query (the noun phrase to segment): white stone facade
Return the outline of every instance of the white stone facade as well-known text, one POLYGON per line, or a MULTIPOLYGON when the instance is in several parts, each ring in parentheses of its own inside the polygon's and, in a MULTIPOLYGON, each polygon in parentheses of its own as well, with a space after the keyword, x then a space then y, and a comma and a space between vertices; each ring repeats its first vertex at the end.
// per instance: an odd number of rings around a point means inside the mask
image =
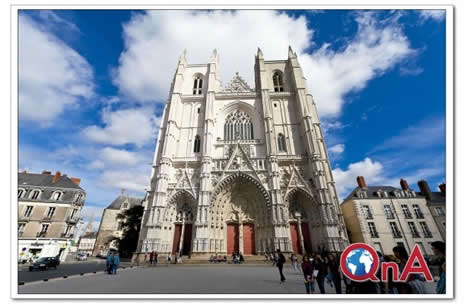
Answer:
POLYGON ((300 245, 299 252, 320 250, 341 251, 348 244, 348 240, 315 104, 306 87, 306 80, 294 52, 289 47, 288 60, 265 61, 260 49, 255 57, 255 77, 256 89, 252 89, 238 74, 224 88, 220 79, 218 54, 214 50, 208 64, 187 64, 185 51, 180 58, 163 115, 154 157, 151 178, 144 203, 145 209, 137 252, 144 253, 154 250, 160 253, 177 252, 199 255, 203 253, 228 253, 231 249, 243 251, 247 254, 261 254, 268 250, 280 249, 288 253, 300 245))

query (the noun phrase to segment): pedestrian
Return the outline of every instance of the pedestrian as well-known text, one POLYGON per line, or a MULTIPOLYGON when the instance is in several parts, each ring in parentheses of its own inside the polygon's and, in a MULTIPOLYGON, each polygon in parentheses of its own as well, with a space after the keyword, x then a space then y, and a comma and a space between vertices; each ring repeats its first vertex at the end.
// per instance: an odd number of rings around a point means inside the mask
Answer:
POLYGON ((333 254, 329 254, 328 257, 328 268, 330 275, 331 273, 333 283, 334 283, 337 295, 342 293, 341 282, 342 278, 342 274, 340 271, 340 266, 339 259, 335 256, 333 254))
MULTIPOLYGON (((393 251, 395 256, 399 261, 398 266, 399 264, 399 273, 402 273, 407 263, 409 257, 407 252, 405 248, 402 246, 394 246, 393 251)), ((412 294, 414 293, 411 285, 407 282, 401 282, 399 281, 394 283, 395 286, 398 291, 399 294, 412 294)), ((410 277, 412 276, 411 274, 410 277)))
POLYGON ((286 279, 283 274, 283 266, 286 261, 285 256, 281 253, 280 249, 277 249, 277 259, 276 264, 278 268, 280 276, 280 282, 283 283, 284 283, 286 279))
POLYGON ((320 254, 317 254, 315 258, 314 275, 316 278, 317 283, 321 294, 325 294, 325 286, 324 286, 326 275, 327 277, 327 264, 321 256, 320 254))
POLYGON ((154 261, 154 266, 156 266, 158 261, 158 255, 156 251, 154 254, 153 263, 154 261))
POLYGON ((436 263, 439 267, 439 277, 440 277, 436 287, 436 293, 439 294, 446 294, 446 246, 444 242, 440 241, 436 241, 431 244, 434 255, 438 257, 436 263))
POLYGON ((171 262, 171 258, 172 256, 170 251, 167 256, 167 264, 169 265, 171 262))
POLYGON ((272 251, 271 258, 272 262, 272 266, 275 266, 277 263, 277 256, 274 251, 273 253, 272 251))
POLYGON ((117 271, 120 261, 119 254, 116 252, 113 257, 114 258, 113 261, 112 272, 115 276, 117 272, 117 271))
POLYGON ((242 253, 240 251, 239 253, 239 264, 244 262, 244 257, 242 253))
POLYGON ((299 268, 298 263, 298 259, 296 255, 292 253, 290 257, 291 262, 295 272, 301 272, 301 270, 299 268))
MULTIPOLYGON (((393 272, 392 270, 388 270, 387 273, 387 278, 385 282, 384 281, 384 286, 383 291, 384 289, 385 294, 398 294, 398 291, 395 286, 393 280, 393 272)), ((383 261, 386 262, 390 262, 394 261, 388 256, 386 255, 383 257, 383 261)))
POLYGON ((182 258, 180 254, 177 261, 179 263, 177 264, 182 264, 182 258))
POLYGON ((152 267, 153 264, 154 256, 154 251, 151 251, 149 257, 149 263, 152 267))
POLYGON ((109 252, 107 256, 106 265, 106 269, 108 274, 112 274, 112 265, 114 261, 114 257, 113 257, 111 252, 109 252))
POLYGON ((303 255, 303 260, 301 266, 303 272, 304 278, 304 282, 307 294, 313 294, 315 290, 314 283, 313 267, 306 254, 304 257, 303 255))

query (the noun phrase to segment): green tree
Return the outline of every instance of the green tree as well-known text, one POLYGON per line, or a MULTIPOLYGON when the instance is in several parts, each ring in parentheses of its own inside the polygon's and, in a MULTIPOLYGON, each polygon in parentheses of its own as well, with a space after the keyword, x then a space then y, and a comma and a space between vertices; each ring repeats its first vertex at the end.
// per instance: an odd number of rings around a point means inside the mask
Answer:
POLYGON ((141 222, 144 210, 143 206, 136 206, 126 210, 123 212, 118 214, 116 218, 122 220, 122 227, 123 233, 122 237, 118 242, 119 254, 123 257, 130 258, 135 250, 136 250, 141 226, 141 222))

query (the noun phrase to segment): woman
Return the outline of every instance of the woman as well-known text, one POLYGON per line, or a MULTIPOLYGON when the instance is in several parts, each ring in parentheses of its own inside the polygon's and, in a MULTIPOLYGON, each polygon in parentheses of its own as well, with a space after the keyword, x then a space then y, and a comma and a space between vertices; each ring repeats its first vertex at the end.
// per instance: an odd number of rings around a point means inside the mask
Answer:
POLYGON ((301 272, 298 266, 298 260, 297 256, 292 253, 290 257, 290 259, 292 263, 292 265, 295 271, 301 272))
MULTIPOLYGON (((401 274, 406 265, 409 258, 408 254, 406 250, 403 246, 394 246, 393 251, 395 256, 399 261, 399 271, 401 274)), ((412 275, 410 275, 408 279, 408 282, 395 282, 394 285, 398 291, 399 294, 413 294, 414 292, 412 287, 409 283, 409 281, 412 275)))
POLYGON ((337 260, 335 256, 333 254, 329 254, 328 257, 328 269, 332 277, 332 280, 335 286, 336 291, 337 295, 342 293, 341 285, 341 281, 342 277, 339 269, 340 267, 339 260, 337 260))
POLYGON ((315 289, 314 284, 314 278, 313 267, 307 256, 305 256, 307 255, 303 256, 303 261, 301 265, 304 277, 304 281, 307 295, 308 294, 314 294, 315 289))
POLYGON ((314 277, 315 275, 316 279, 321 294, 325 294, 325 287, 324 285, 325 279, 327 275, 327 264, 321 256, 322 255, 317 254, 315 258, 315 267, 314 265, 315 270, 314 277))

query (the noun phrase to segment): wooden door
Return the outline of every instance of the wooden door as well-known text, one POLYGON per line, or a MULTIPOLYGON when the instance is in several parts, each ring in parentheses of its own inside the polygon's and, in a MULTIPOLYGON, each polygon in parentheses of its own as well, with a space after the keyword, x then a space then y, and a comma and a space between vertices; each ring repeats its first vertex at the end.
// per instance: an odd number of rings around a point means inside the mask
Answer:
POLYGON ((255 248, 255 239, 254 228, 254 224, 244 224, 243 227, 243 244, 244 254, 247 255, 255 254, 256 253, 255 248))
POLYGON ((307 253, 311 253, 312 251, 312 245, 311 240, 309 227, 308 223, 305 222, 301 224, 302 233, 303 237, 304 246, 307 253))
POLYGON ((291 223, 290 225, 290 229, 292 244, 292 249, 295 254, 302 254, 302 251, 300 243, 300 237, 299 235, 297 223, 291 223))
POLYGON ((172 254, 175 255, 179 250, 180 240, 181 236, 182 226, 183 225, 177 224, 175 226, 174 238, 173 239, 172 254))
POLYGON ((184 227, 183 239, 182 254, 185 255, 189 255, 191 251, 192 235, 192 224, 185 224, 184 227))
POLYGON ((239 251, 239 235, 238 224, 227 224, 227 254, 231 254, 235 251, 239 251))

